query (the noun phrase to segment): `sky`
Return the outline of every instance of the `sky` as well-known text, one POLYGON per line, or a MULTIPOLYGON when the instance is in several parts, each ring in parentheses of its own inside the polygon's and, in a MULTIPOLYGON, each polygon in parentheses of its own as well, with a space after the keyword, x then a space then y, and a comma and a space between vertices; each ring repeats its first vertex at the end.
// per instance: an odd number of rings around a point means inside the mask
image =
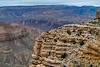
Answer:
POLYGON ((67 5, 80 6, 100 6, 100 0, 0 0, 0 6, 26 6, 39 5, 67 5))

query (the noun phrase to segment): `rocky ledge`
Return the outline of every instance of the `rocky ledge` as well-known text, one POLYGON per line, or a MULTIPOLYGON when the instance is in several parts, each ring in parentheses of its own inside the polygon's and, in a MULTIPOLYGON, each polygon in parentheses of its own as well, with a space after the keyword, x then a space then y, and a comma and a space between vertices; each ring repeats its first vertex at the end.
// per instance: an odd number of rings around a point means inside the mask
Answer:
POLYGON ((88 25, 84 24, 86 25, 74 24, 68 24, 70 25, 66 25, 57 29, 52 30, 47 32, 42 33, 36 40, 35 44, 33 48, 33 51, 32 58, 33 56, 32 65, 29 66, 32 67, 100 67, 100 27, 98 26, 99 27, 92 25, 88 25))

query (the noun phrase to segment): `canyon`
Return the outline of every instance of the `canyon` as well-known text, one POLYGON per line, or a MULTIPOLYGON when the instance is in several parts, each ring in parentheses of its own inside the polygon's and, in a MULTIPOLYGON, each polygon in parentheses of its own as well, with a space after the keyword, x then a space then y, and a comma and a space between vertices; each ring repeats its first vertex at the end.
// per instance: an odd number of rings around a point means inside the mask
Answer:
POLYGON ((25 26, 14 23, 10 24, 0 24, 0 67, 28 67, 31 57, 32 47, 36 37, 40 34, 41 31, 38 29, 26 27, 25 26))

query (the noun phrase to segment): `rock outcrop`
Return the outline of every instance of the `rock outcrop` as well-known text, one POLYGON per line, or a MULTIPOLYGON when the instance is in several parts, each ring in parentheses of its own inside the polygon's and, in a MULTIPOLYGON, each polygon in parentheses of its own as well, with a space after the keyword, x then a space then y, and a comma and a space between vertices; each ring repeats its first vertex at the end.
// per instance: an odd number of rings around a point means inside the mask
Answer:
POLYGON ((100 19, 100 8, 98 8, 96 12, 96 18, 99 19, 100 19))
POLYGON ((100 67, 100 27, 98 26, 91 25, 85 24, 87 25, 72 24, 68 24, 70 25, 64 25, 64 26, 57 29, 52 30, 47 32, 42 33, 36 40, 35 44, 33 48, 33 52, 32 56, 33 60, 32 61, 32 65, 29 67, 100 67))
POLYGON ((0 67, 28 67, 31 57, 31 53, 33 42, 34 44, 34 39, 39 35, 40 31, 40 30, 33 28, 32 29, 18 24, 0 24, 0 67))

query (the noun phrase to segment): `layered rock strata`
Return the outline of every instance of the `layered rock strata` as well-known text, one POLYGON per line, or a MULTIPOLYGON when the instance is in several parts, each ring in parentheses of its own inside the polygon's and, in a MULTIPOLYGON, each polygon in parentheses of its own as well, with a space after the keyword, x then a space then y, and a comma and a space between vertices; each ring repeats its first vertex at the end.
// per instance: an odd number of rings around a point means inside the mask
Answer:
POLYGON ((21 27, 17 25, 16 26, 14 25, 5 24, 1 24, 0 27, 0 41, 2 42, 3 41, 7 41, 17 39, 25 36, 29 33, 25 31, 27 30, 26 29, 21 27))
POLYGON ((52 30, 47 32, 42 33, 36 40, 35 44, 33 48, 33 52, 32 56, 33 58, 32 65, 29 67, 100 67, 100 29, 99 25, 98 27, 91 25, 86 25, 72 24, 68 24, 70 25, 66 25, 57 29, 52 30))
POLYGON ((99 19, 100 19, 100 8, 98 8, 96 12, 96 18, 99 19))
POLYGON ((39 35, 40 31, 37 29, 33 28, 29 28, 25 26, 17 24, 0 24, 0 67, 28 67, 30 62, 31 56, 32 46, 34 42, 34 39, 39 35))

